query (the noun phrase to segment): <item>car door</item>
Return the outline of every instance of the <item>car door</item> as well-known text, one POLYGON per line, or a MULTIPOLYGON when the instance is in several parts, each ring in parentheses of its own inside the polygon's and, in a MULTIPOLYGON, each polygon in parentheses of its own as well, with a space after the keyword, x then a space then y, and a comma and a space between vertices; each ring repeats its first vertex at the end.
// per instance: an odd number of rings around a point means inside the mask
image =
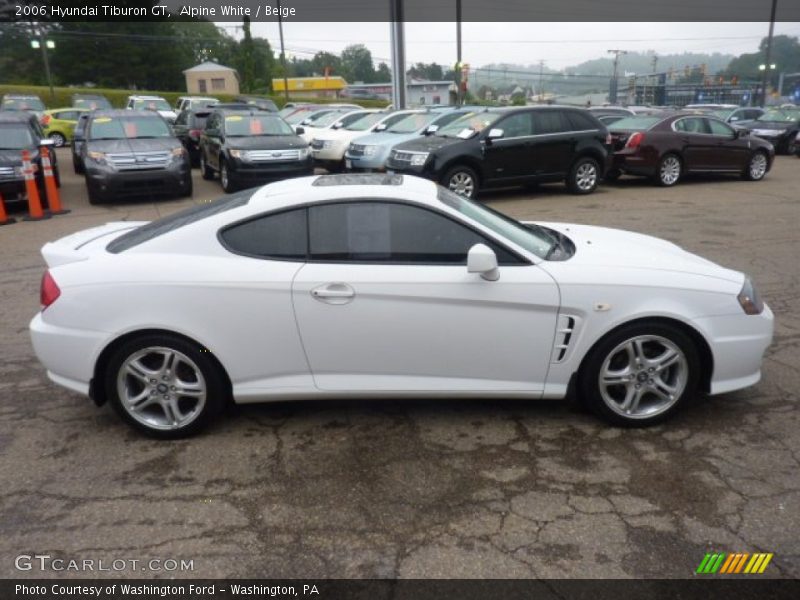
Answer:
POLYGON ((749 140, 745 137, 738 137, 733 128, 719 120, 706 118, 706 123, 714 142, 715 150, 710 157, 710 168, 721 170, 732 170, 739 171, 745 168, 749 157, 749 140))
POLYGON ((532 124, 530 110, 513 114, 497 121, 486 131, 482 133, 481 143, 484 160, 483 168, 485 177, 490 180, 499 183, 513 183, 524 179, 531 172, 533 160, 532 151, 532 124), (490 138, 488 134, 493 130, 502 130, 502 137, 496 138, 490 138))
POLYGON ((442 214, 420 206, 399 202, 358 200, 309 207, 309 260, 295 276, 291 293, 300 334, 317 388, 333 391, 500 392, 538 394, 543 389, 551 353, 559 299, 557 286, 545 272, 474 230, 442 214), (500 280, 491 282, 466 271, 466 253, 476 243, 484 243, 494 248, 500 263, 500 280))
POLYGON ((208 165, 219 171, 219 157, 221 146, 221 138, 224 126, 222 115, 218 113, 211 116, 208 120, 202 137, 205 147, 205 159, 208 165))
POLYGON ((532 111, 534 140, 532 144, 530 165, 535 169, 534 174, 540 177, 560 177, 566 174, 574 160, 574 149, 577 143, 577 135, 572 131, 572 127, 561 110, 555 109, 541 109, 532 111))
POLYGON ((710 133, 706 119, 699 116, 689 116, 677 120, 671 125, 678 138, 679 145, 681 149, 685 170, 714 170, 717 162, 714 156, 717 149, 717 142, 710 133))

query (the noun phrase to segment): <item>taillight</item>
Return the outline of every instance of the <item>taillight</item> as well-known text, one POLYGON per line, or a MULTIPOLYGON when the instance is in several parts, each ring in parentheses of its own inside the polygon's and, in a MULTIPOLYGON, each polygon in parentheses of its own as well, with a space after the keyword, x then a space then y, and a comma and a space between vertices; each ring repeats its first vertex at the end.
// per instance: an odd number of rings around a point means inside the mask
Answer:
POLYGON ((44 115, 40 120, 40 124, 43 126, 47 126, 49 123, 51 119, 51 115, 44 115))
POLYGON ((45 271, 41 281, 40 294, 40 301, 43 310, 48 307, 56 301, 60 295, 60 289, 51 275, 49 271, 45 271))
POLYGON ((195 139, 199 139, 200 136, 202 132, 202 130, 198 129, 190 129, 188 133, 191 138, 195 139))
POLYGON ((640 146, 644 139, 644 134, 641 132, 634 132, 628 139, 625 145, 626 148, 635 149, 640 146))

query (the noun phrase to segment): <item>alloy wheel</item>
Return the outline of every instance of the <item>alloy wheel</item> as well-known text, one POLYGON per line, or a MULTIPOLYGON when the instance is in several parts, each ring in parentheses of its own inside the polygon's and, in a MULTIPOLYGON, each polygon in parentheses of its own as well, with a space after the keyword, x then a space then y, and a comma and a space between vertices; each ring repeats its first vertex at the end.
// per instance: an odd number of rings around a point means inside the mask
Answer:
POLYGON ((607 355, 600 368, 598 383, 602 401, 614 412, 629 419, 644 419, 651 418, 668 410, 678 401, 685 390, 689 376, 689 367, 685 354, 675 343, 664 337, 653 335, 639 335, 622 342, 607 355))
POLYGON ((54 133, 49 136, 54 143, 54 146, 59 148, 65 146, 66 140, 64 136, 58 133, 54 133))
POLYGON ((753 180, 757 180, 763 178, 766 172, 767 166, 767 158, 763 153, 759 152, 754 155, 750 162, 749 169, 750 176, 753 180))
POLYGON ((117 375, 117 390, 122 408, 135 420, 149 428, 160 430, 179 430, 192 423, 201 413, 206 403, 207 385, 200 368, 186 355, 172 348, 153 346, 135 352, 122 362, 117 375))
POLYGON ((474 192, 475 187, 473 177, 469 174, 462 171, 458 171, 451 176, 449 183, 449 189, 458 194, 466 197, 471 198, 474 192))
POLYGON ((591 162, 585 162, 578 167, 575 177, 575 181, 578 188, 582 191, 590 191, 595 187, 597 180, 597 167, 591 162))
POLYGON ((680 160, 674 156, 667 156, 662 162, 660 170, 660 176, 661 182, 665 185, 672 185, 676 183, 680 177, 681 167, 680 160))

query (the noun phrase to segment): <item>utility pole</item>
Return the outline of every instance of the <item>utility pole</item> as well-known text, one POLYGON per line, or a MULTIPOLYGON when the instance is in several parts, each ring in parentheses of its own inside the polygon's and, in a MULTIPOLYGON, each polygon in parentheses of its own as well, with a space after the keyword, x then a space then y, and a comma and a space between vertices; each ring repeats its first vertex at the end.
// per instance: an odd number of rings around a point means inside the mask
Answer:
POLYGON ((403 0, 390 0, 391 40, 390 38, 391 48, 392 70, 393 71, 392 82, 392 102, 395 110, 406 108, 406 77, 405 56, 403 0))
POLYGON ((609 101, 611 104, 615 104, 617 100, 617 80, 619 56, 621 55, 625 55, 629 52, 619 49, 611 49, 606 51, 607 53, 614 54, 613 71, 612 79, 610 83, 609 92, 609 101))
POLYGON ((461 25, 461 0, 456 0, 456 22, 457 28, 456 32, 457 36, 457 57, 455 73, 455 78, 457 89, 456 102, 457 106, 461 106, 463 101, 462 88, 462 48, 461 25))
POLYGON ((543 71, 545 63, 545 60, 540 60, 539 63, 540 70, 539 73, 539 103, 543 103, 544 101, 543 75, 543 71))
POLYGON ((762 108, 766 106, 767 98, 767 89, 769 78, 771 55, 774 29, 776 13, 777 0, 772 0, 770 23, 767 44, 765 54, 765 66, 764 73, 762 77, 762 85, 761 106, 762 108))
POLYGON ((284 85, 284 94, 286 102, 289 101, 288 78, 286 63, 282 22, 282 15, 280 0, 277 0, 278 20, 280 41, 281 51, 280 55, 283 73, 284 85))

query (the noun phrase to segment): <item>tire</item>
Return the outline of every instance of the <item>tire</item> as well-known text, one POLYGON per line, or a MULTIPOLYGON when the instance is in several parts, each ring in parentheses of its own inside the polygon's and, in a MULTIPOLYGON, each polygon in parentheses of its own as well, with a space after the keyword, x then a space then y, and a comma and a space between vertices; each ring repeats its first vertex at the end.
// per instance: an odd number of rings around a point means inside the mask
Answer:
POLYGON ((96 190, 87 177, 86 182, 87 194, 89 203, 94 206, 102 204, 105 202, 105 198, 96 190))
POLYGON ((662 157, 658 164, 655 175, 655 180, 658 185, 664 187, 671 187, 678 183, 682 175, 683 167, 682 163, 679 157, 675 154, 670 153, 662 157))
POLYGON ((751 157, 749 162, 742 175, 743 178, 749 181, 759 181, 765 177, 768 164, 768 158, 765 152, 761 151, 756 151, 751 157))
POLYGON ((620 327, 600 340, 583 361, 578 378, 579 392, 584 403, 588 408, 611 424, 628 427, 641 427, 656 424, 670 417, 694 394, 698 386, 701 364, 697 348, 691 338, 678 327, 658 322, 640 322, 620 327), (635 362, 634 357, 639 357, 640 363, 635 362))
POLYGON ((188 179, 181 193, 181 197, 191 197, 193 194, 193 181, 191 175, 191 169, 188 174, 188 179))
POLYGON ((67 142, 66 137, 62 134, 57 132, 49 133, 49 139, 53 140, 55 148, 60 148, 65 146, 67 142))
POLYGON ((616 182, 621 177, 622 173, 619 169, 611 169, 605 174, 604 180, 608 182, 616 182))
POLYGON ((74 172, 76 175, 80 175, 84 173, 84 170, 79 160, 76 160, 73 156, 73 166, 74 172))
POLYGON ((227 163, 224 158, 220 157, 220 180, 224 193, 232 193, 236 191, 238 187, 230 175, 230 172, 227 163))
POLYGON ((200 154, 200 169, 202 178, 209 181, 214 179, 214 171, 209 166, 206 161, 204 152, 201 149, 200 154))
POLYGON ((473 199, 476 197, 479 189, 479 180, 475 171, 469 167, 462 165, 456 165, 447 171, 441 180, 441 184, 457 194, 473 199))
MULTIPOLYGON (((800 147, 798 147, 797 143, 793 141, 789 141, 787 144, 787 153, 788 155, 792 155, 798 153, 799 150, 800 152, 800 147)), ((800 154, 797 155, 800 156, 800 154)))
POLYGON ((596 190, 600 177, 600 170, 598 162, 594 159, 588 156, 584 156, 577 159, 573 164, 567 176, 566 183, 569 191, 574 194, 583 195, 591 193, 596 190))
POLYGON ((134 428, 152 437, 162 439, 175 439, 195 434, 208 424, 211 419, 220 413, 228 397, 228 389, 221 369, 211 356, 197 345, 177 336, 166 334, 143 334, 124 343, 112 354, 102 375, 106 396, 122 419, 134 428))

